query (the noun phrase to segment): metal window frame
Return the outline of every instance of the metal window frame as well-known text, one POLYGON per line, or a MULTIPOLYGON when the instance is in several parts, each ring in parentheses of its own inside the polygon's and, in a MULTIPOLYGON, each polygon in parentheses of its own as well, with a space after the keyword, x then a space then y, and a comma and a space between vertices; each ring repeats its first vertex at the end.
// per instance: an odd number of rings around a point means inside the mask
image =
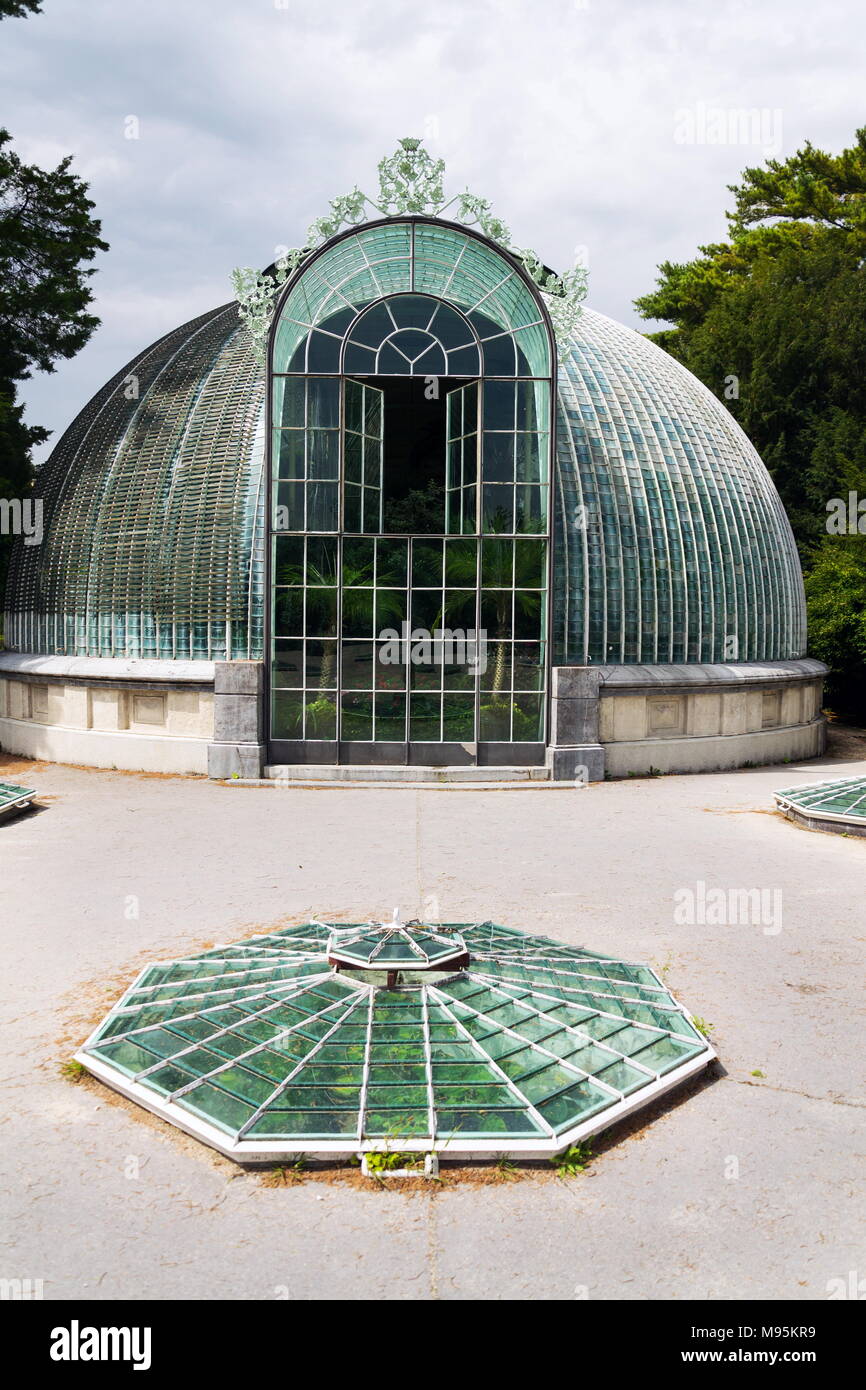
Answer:
MULTIPOLYGON (((345 382, 344 357, 352 329, 368 309, 402 295, 417 295, 441 302, 465 319, 469 328, 475 331, 463 309, 443 296, 415 286, 416 232, 419 226, 436 226, 456 233, 465 241, 453 263, 446 289, 452 282, 468 245, 475 241, 507 266, 506 273, 471 307, 473 313, 516 274, 538 308, 538 319, 502 331, 517 344, 516 334, 526 328, 541 327, 546 338, 550 376, 490 378, 505 380, 544 380, 549 391, 545 496, 545 529, 541 536, 547 546, 544 626, 542 632, 544 672, 542 739, 517 745, 510 741, 455 743, 439 740, 433 745, 410 740, 410 691, 407 685, 405 734, 403 763, 415 762, 411 749, 428 749, 427 760, 441 753, 443 761, 467 762, 466 747, 474 749, 467 759, 473 763, 526 762, 535 765, 542 763, 550 726, 553 613, 552 588, 554 573, 554 471, 556 452, 557 394, 557 347, 551 319, 540 293, 517 258, 475 230, 447 220, 413 215, 404 215, 376 220, 343 230, 306 257, 287 280, 276 301, 267 352, 265 417, 266 531, 264 598, 265 723, 269 762, 285 760, 279 746, 297 747, 299 756, 309 753, 313 760, 339 764, 349 761, 394 761, 376 738, 357 745, 372 752, 369 758, 357 752, 354 759, 347 757, 341 737, 342 688, 340 655, 342 639, 341 605, 342 585, 338 585, 336 739, 324 741, 306 739, 282 740, 273 739, 273 562, 275 534, 273 526, 274 484, 273 443, 274 433, 272 384, 276 376, 310 377, 324 375, 345 382), (410 233, 408 259, 411 285, 405 290, 383 294, 363 305, 343 332, 339 373, 311 372, 306 352, 304 373, 274 373, 274 353, 283 310, 296 287, 313 266, 342 242, 380 227, 408 226, 410 233)), ((478 380, 477 422, 476 539, 482 540, 482 434, 483 384, 486 378, 483 372, 479 378, 467 377, 466 381, 478 380)), ((345 386, 340 387, 340 469, 338 530, 324 534, 336 535, 341 548, 345 534, 345 386)), ((475 680, 475 733, 480 733, 480 682, 475 680)), ((480 602, 480 569, 476 581, 476 629, 480 602)), ((480 337, 475 333, 482 369, 484 364, 480 337)), ((379 262, 370 261, 361 247, 370 270, 379 262)), ((305 529, 302 535, 321 534, 305 529)), ((399 741, 392 746, 395 751, 401 747, 399 741)), ((356 275, 355 269, 342 283, 356 275)), ((344 297, 346 306, 356 308, 344 297)), ((330 288, 340 294, 339 285, 330 288)))

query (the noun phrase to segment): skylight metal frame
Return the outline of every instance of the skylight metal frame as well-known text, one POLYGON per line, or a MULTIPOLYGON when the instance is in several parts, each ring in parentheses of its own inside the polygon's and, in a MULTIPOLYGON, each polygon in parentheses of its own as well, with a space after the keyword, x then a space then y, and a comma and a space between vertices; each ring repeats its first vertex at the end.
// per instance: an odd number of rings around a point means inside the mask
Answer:
POLYGON ((18 810, 22 810, 29 806, 36 795, 36 790, 22 787, 15 784, 0 782, 0 816, 18 810))
MULTIPOLYGON (((652 978, 669 1008, 682 1020, 677 1031, 634 1017, 635 1010, 649 1008, 644 1000, 605 996, 592 1005, 577 1004, 523 980, 502 980, 468 968, 432 981, 419 970, 417 986, 402 983, 396 991, 327 968, 325 943, 312 955, 304 928, 293 928, 145 968, 80 1049, 76 1059, 94 1075, 151 1112, 241 1163, 267 1163, 302 1154, 319 1161, 336 1160, 370 1152, 438 1153, 440 1157, 465 1159, 548 1157, 613 1124, 704 1069, 716 1055, 689 1016, 649 967, 638 967, 652 978), (320 1059, 345 1023, 365 1013, 363 1053, 356 1122, 351 1131, 328 1136, 287 1133, 277 1139, 249 1137, 252 1129, 271 1109, 280 1115, 293 1113, 279 1107, 279 1100, 309 1065, 351 1069, 356 1063, 320 1059), (270 1087, 257 1104, 242 1102, 251 1113, 232 1131, 179 1103, 200 1086, 219 1087, 220 1074, 244 1069, 248 1060, 264 1052, 279 1053, 281 1043, 294 1035, 311 1043, 301 1055, 292 1054, 280 1079, 259 1070, 257 1085, 270 1087), (436 1098, 443 1086, 476 1093, 491 1081, 459 1079, 459 1070, 485 1070, 516 1102, 504 1115, 525 1114, 538 1132, 525 1135, 494 1130, 460 1133, 451 1128, 448 1104, 436 1098), (220 1025, 207 1035, 188 1028, 189 1041, 138 1071, 128 1073, 93 1049, 164 1034, 195 1018, 220 1025), (401 1089, 425 1087, 426 1133, 368 1133, 367 1116, 388 1113, 368 1103, 371 1084, 385 1090, 394 1085, 395 1115, 415 1112, 415 1102, 399 1101, 401 1089), (212 1070, 203 1069, 169 1094, 161 1095, 145 1082, 148 1077, 228 1036, 250 1042, 248 1048, 233 1055, 231 1047, 212 1070), (273 1019, 276 1035, 258 1040, 243 1026, 259 1021, 328 982, 340 982, 336 997, 314 994, 324 1005, 287 1025, 273 1019), (616 1047, 616 1033, 646 1032, 648 1046, 672 1039, 696 1049, 665 1069, 640 1061, 641 1045, 628 1050, 616 1047), (586 1117, 558 1124, 537 1107, 565 1098, 575 1085, 610 1096, 610 1103, 600 1107, 588 1096, 586 1117), (408 1006, 415 1018, 386 1020, 385 1027, 418 1028, 418 1040, 395 1042, 374 1037, 377 1005, 384 1005, 386 1014, 408 1006), (553 1026, 544 1036, 492 1015, 508 1004, 553 1026), (292 979, 280 976, 267 988, 244 993, 250 974, 262 974, 269 966, 256 964, 256 958, 268 962, 272 971, 291 965, 299 971, 292 979), (645 1084, 622 1089, 606 1080, 603 1071, 620 1063, 647 1077, 645 1084), (370 1069, 384 1065, 423 1071, 424 1082, 374 1080, 370 1069), (423 1064, 375 1057, 376 1041, 386 1047, 413 1050, 423 1043, 423 1064), (557 1085, 536 1102, 526 1091, 524 1083, 543 1078, 549 1068, 558 1068, 557 1085), (589 1072, 571 1057, 588 1049, 611 1056, 589 1072), (537 1055, 538 1065, 512 1076, 506 1063, 509 1056, 525 1062, 524 1052, 537 1055), (548 1039, 571 1034, 576 1051, 562 1054, 544 1045, 548 1039), (483 1043, 493 1037, 514 1039, 514 1048, 487 1051, 483 1043), (587 1026, 593 1018, 612 1023, 612 1032, 597 1038, 587 1026), (435 1027, 453 1029, 456 1043, 433 1043, 435 1027), (472 1005, 492 993, 503 1000, 492 1008, 472 1005), (447 1049, 467 1044, 467 1058, 454 1060, 447 1049), (163 1017, 151 1018, 158 1001, 157 991, 174 991, 162 995, 163 1017), (205 980, 190 978, 188 971, 197 967, 209 971, 205 980), (269 1002, 235 1017, 239 1006, 255 1005, 267 997, 269 1002), (431 1022, 431 1007, 445 1022, 431 1022), (188 1011, 183 1004, 194 999, 199 1006, 188 1011), (210 980, 214 987, 189 992, 210 980), (436 1045, 447 1054, 436 1060, 436 1045), (111 1032, 121 1019, 127 1027, 111 1032)), ((549 942, 556 957, 634 970, 623 962, 549 942)), ((453 1099, 452 1117, 463 1113, 494 1116, 503 1103, 453 1099)), ((527 963, 537 957, 541 937, 527 937, 527 952, 519 953, 520 932, 494 928, 527 963)), ((336 1109, 311 1104, 295 1115, 353 1115, 351 1102, 336 1109)), ((456 923, 453 937, 472 950, 472 931, 484 929, 456 923)), ((350 1082, 316 1080, 308 1085, 313 1100, 328 1086, 353 1086, 350 1082)), ((313 940, 318 943, 327 927, 346 935, 346 924, 314 923, 313 940)), ((369 931, 371 924, 359 924, 350 931, 369 931)), ((351 1052, 360 1043, 345 1043, 341 1050, 351 1052)))
POLYGON ((776 804, 784 812, 802 820, 816 819, 831 824, 835 823, 856 828, 862 833, 866 832, 866 777, 855 776, 809 784, 802 784, 772 793, 776 804), (828 803, 838 802, 849 791, 860 792, 846 807, 832 809, 828 803))

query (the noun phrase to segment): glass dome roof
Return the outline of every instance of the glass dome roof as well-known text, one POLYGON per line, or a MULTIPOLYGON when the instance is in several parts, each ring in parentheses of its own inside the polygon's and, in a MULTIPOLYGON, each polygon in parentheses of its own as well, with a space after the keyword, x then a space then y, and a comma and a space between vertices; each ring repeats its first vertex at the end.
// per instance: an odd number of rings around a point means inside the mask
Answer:
POLYGON ((241 1162, 270 1162, 291 1154, 336 1159, 384 1149, 438 1153, 440 1157, 549 1156, 617 1120, 708 1064, 715 1052, 652 970, 492 923, 439 925, 332 924, 313 922, 146 968, 82 1048, 77 1058, 89 1071, 144 1106, 241 1162), (359 950, 357 971, 330 962, 337 944, 359 950), (398 950, 377 982, 374 968, 389 945, 398 950), (463 964, 434 953, 460 947, 463 964))
MULTIPOLYGON (((12 651, 81 656, 212 660, 262 657, 264 641, 265 372, 233 302, 181 326, 138 355, 109 381, 71 424, 40 471, 35 493, 43 499, 44 541, 38 548, 17 542, 12 552, 6 596, 5 638, 12 651)), ((755 449, 725 407, 679 363, 638 333, 586 308, 559 351, 556 423, 554 660, 564 664, 741 662, 802 657, 805 651, 805 604, 796 546, 778 494, 755 449)), ((341 272, 339 301, 348 315, 405 286, 405 225, 398 218, 378 232, 364 229, 323 252, 283 311, 275 341, 284 358, 308 324, 333 326, 334 285, 317 279, 325 262, 341 272), (389 238, 386 253, 349 265, 347 258, 374 236, 389 238)), ((485 289, 475 270, 476 244, 435 221, 421 223, 429 273, 415 293, 439 293, 465 308, 485 289)), ((538 361, 541 327, 528 321, 534 299, 515 275, 495 290, 514 333, 538 361)))

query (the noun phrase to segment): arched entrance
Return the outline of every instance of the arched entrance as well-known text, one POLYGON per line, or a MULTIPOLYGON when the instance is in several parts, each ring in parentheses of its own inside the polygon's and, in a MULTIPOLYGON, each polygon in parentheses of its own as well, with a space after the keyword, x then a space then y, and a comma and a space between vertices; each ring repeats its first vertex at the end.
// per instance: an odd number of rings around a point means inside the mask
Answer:
POLYGON ((553 344, 546 312, 518 263, 483 238, 451 223, 404 217, 366 225, 334 239, 300 268, 283 292, 270 337, 269 762, 280 763, 534 764, 545 761, 553 344))

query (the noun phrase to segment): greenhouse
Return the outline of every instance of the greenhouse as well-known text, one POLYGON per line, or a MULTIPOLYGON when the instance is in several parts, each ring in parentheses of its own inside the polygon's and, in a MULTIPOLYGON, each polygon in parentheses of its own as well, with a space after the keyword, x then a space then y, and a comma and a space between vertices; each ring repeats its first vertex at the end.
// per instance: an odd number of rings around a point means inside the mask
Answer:
POLYGON ((83 764, 252 778, 292 775, 403 777, 471 770, 481 778, 595 779, 649 770, 696 770, 815 755, 823 749, 822 663, 807 659, 803 582, 790 526, 767 470, 728 410, 676 361, 641 335, 583 306, 580 271, 558 275, 512 243, 508 229, 469 193, 445 201, 440 164, 409 139, 380 168, 379 194, 338 199, 300 248, 263 273, 237 273, 238 298, 170 332, 119 370, 70 425, 39 474, 45 542, 13 551, 5 604, 6 652, 0 654, 0 740, 9 751, 83 764))
POLYGON ((374 1152, 437 1153, 439 1158, 550 1157, 638 1109, 709 1064, 715 1051, 654 971, 489 922, 477 924, 368 923, 349 925, 314 921, 146 968, 84 1045, 77 1060, 108 1085, 241 1163, 268 1163, 290 1155, 339 1160, 374 1152))

